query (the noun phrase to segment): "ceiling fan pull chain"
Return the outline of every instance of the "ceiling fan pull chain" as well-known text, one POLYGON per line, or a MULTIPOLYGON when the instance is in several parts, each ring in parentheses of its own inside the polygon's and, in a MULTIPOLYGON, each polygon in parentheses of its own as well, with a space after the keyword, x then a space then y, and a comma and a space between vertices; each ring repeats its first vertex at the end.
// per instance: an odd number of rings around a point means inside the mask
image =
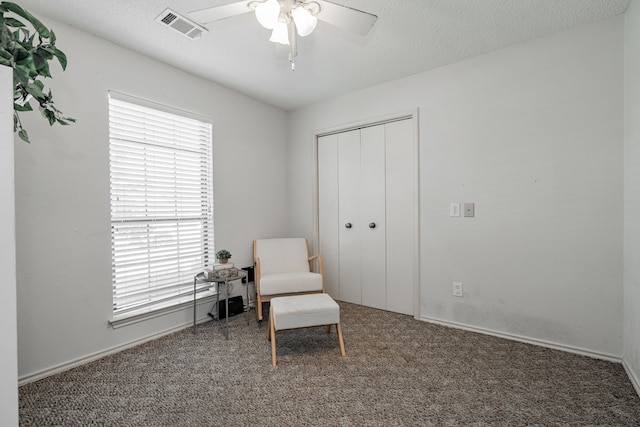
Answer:
POLYGON ((291 64, 291 71, 295 71, 295 59, 294 59, 297 55, 297 41, 296 28, 295 24, 293 20, 291 20, 288 25, 290 45, 289 46, 289 61, 291 64))

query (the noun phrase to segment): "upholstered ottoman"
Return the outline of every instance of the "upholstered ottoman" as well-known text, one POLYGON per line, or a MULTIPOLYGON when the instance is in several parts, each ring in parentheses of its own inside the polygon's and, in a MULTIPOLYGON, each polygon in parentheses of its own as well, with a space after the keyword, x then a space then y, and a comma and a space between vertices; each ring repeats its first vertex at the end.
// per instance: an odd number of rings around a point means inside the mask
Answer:
POLYGON ((268 335, 272 348, 272 365, 276 367, 276 331, 321 326, 327 326, 327 333, 330 333, 332 325, 336 325, 337 333, 341 355, 344 356, 345 352, 340 320, 340 310, 338 304, 327 294, 321 293, 271 298, 270 309, 268 335))

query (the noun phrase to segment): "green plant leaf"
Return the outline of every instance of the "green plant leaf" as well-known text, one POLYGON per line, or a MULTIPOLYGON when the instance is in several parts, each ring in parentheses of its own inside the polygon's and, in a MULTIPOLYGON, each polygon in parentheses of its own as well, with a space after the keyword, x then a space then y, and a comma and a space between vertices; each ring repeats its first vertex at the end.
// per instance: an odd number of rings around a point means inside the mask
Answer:
POLYGON ((18 20, 14 18, 8 17, 9 18, 4 18, 4 25, 6 25, 12 27, 20 28, 21 27, 25 27, 25 24, 18 20))
POLYGON ((11 67, 12 63, 13 57, 5 51, 0 50, 0 65, 8 66, 11 67))
POLYGON ((44 77, 51 77, 49 61, 56 57, 64 71, 67 66, 67 57, 63 52, 56 48, 56 35, 31 14, 13 2, 0 1, 0 65, 6 65, 13 68, 14 91, 14 130, 23 141, 30 142, 27 132, 22 126, 19 113, 34 110, 29 100, 34 99, 39 105, 40 112, 50 125, 57 123, 64 125, 75 123, 75 119, 66 117, 54 106, 52 93, 49 89, 46 93, 44 83, 40 80, 44 77), (4 15, 8 12, 14 13, 17 17, 8 17, 4 15), (20 18, 25 19, 30 26, 26 25, 20 18))
POLYGON ((14 55, 5 49, 0 49, 0 58, 3 58, 7 60, 12 60, 14 55))
POLYGON ((33 111, 33 109, 29 102, 27 102, 22 105, 18 104, 19 103, 14 102, 14 110, 17 111, 33 111))
POLYGON ((14 84, 24 86, 28 85, 30 78, 30 69, 27 67, 23 67, 18 64, 14 64, 13 70, 14 84))
POLYGON ((36 18, 31 14, 15 3, 3 1, 2 4, 8 11, 12 12, 21 17, 25 19, 30 23, 31 23, 38 33, 43 37, 48 38, 50 37, 50 33, 47 27, 46 27, 36 18))
POLYGON ((18 132, 18 136, 24 141, 28 143, 30 143, 30 141, 26 130, 24 129, 20 129, 18 132))
POLYGON ((35 54, 37 54, 47 61, 53 59, 54 55, 55 54, 54 49, 50 48, 49 45, 42 45, 37 47, 34 53, 35 54))
POLYGON ((35 85, 44 95, 44 86, 43 82, 42 82, 38 80, 34 80, 32 84, 35 85))
POLYGON ((33 53, 32 51, 32 56, 34 64, 36 71, 40 71, 40 70, 46 62, 46 59, 40 55, 38 51, 34 51, 33 53))
POLYGON ((20 84, 24 87, 28 85, 31 79, 31 75, 32 69, 27 62, 27 66, 24 66, 18 63, 14 64, 14 80, 16 84, 20 84))
POLYGON ((25 91, 29 94, 31 95, 38 100, 44 99, 46 97, 42 90, 42 83, 38 81, 29 84, 25 87, 25 91))
POLYGON ((30 56, 29 49, 25 48, 22 43, 18 42, 16 42, 14 46, 13 52, 13 56, 15 59, 17 61, 30 58, 30 56))
POLYGON ((66 126, 76 122, 76 119, 64 117, 62 118, 58 118, 57 121, 60 124, 66 126))
POLYGON ((55 47, 54 54, 57 58, 63 70, 66 70, 67 64, 67 58, 65 54, 60 50, 56 48, 55 47))
POLYGON ((55 112, 48 108, 41 107, 40 110, 42 114, 49 122, 49 123, 51 127, 54 123, 55 125, 56 119, 55 112))
POLYGON ((50 71, 47 58, 42 56, 40 53, 43 50, 39 49, 37 51, 32 53, 33 60, 35 69, 38 74, 45 77, 51 77, 50 71))

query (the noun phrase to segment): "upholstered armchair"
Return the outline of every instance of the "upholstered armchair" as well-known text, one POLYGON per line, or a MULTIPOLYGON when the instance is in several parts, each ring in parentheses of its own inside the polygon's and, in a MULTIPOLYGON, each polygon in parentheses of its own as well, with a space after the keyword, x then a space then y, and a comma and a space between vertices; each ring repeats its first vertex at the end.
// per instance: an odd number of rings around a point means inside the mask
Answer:
POLYGON ((324 287, 322 258, 319 254, 309 256, 307 239, 302 238, 273 238, 253 240, 255 271, 255 280, 257 300, 257 310, 258 320, 263 320, 262 303, 270 301, 272 297, 314 293, 324 293, 324 287), (311 272, 311 263, 317 259, 318 272, 311 272))

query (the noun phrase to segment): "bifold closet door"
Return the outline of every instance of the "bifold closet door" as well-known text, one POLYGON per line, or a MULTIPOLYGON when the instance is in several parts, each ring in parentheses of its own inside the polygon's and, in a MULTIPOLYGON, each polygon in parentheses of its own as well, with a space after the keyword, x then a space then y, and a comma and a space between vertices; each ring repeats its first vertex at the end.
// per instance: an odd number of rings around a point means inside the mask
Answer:
POLYGON ((319 248, 324 260, 325 289, 333 297, 342 301, 413 315, 414 307, 414 273, 416 226, 416 171, 412 120, 402 120, 321 137, 318 141, 318 208, 319 248))
POLYGON ((360 133, 360 157, 361 165, 360 170, 361 215, 358 223, 361 233, 361 304, 367 306, 386 310, 386 227, 385 208, 386 202, 385 167, 385 125, 379 125, 362 129, 360 133))
POLYGON ((347 302, 362 304, 362 251, 363 247, 361 238, 363 231, 361 218, 362 212, 361 177, 360 134, 359 129, 338 134, 338 176, 339 256, 339 272, 340 300, 347 302))
POLYGON ((385 128, 383 125, 321 137, 318 144, 318 181, 320 249, 324 259, 325 287, 329 294, 340 300, 382 309, 386 309, 386 270, 385 255, 386 247, 385 194, 385 128))

